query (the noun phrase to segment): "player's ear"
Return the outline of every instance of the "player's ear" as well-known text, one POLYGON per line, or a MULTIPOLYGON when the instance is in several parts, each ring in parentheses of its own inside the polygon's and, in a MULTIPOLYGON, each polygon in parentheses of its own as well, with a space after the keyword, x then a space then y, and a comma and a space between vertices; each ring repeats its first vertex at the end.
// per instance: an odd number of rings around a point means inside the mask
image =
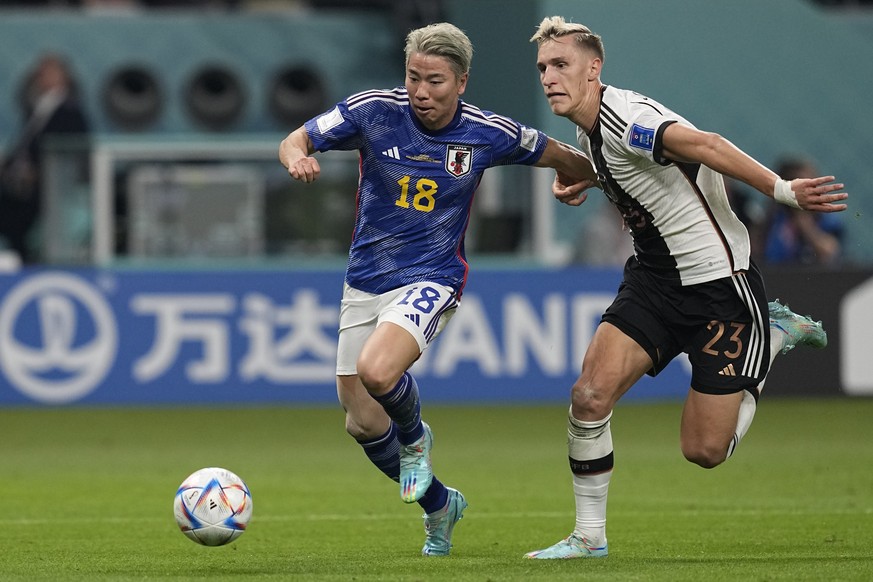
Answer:
POLYGON ((458 90, 458 96, 462 95, 465 91, 467 82, 469 77, 469 73, 465 73, 459 77, 458 90))
POLYGON ((602 66, 602 60, 596 57, 589 63, 589 71, 588 80, 593 81, 600 77, 602 66))

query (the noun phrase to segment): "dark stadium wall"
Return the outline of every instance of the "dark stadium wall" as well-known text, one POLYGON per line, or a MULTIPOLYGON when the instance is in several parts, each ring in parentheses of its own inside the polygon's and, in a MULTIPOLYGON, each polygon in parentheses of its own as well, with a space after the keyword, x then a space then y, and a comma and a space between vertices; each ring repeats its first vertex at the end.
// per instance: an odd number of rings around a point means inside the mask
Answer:
POLYGON ((29 69, 42 52, 53 51, 70 57, 94 131, 98 134, 173 134, 203 132, 284 133, 348 95, 372 87, 392 87, 402 82, 402 44, 391 20, 384 14, 359 12, 299 13, 143 12, 136 15, 93 12, 42 11, 36 12, 0 10, 0 149, 15 133, 21 120, 19 93, 29 69))
MULTIPOLYGON (((535 47, 527 41, 543 16, 558 14, 591 27, 606 39, 605 83, 639 90, 675 109, 701 128, 718 130, 767 165, 785 153, 803 154, 817 161, 821 170, 839 177, 855 195, 847 222, 849 259, 873 262, 873 198, 862 195, 873 176, 866 145, 873 119, 873 110, 856 107, 873 95, 873 76, 866 71, 873 58, 873 16, 867 11, 828 11, 807 0, 662 1, 616 0, 444 0, 445 16, 468 32, 476 46, 472 79, 466 98, 484 108, 509 115, 571 143, 574 139, 572 125, 550 113, 541 93, 534 64, 535 47)), ((98 133, 285 132, 300 118, 361 89, 393 86, 402 82, 402 33, 389 15, 377 12, 211 13, 193 12, 114 14, 110 12, 26 11, 0 8, 0 149, 6 148, 21 121, 18 93, 27 71, 40 53, 49 49, 69 55, 80 79, 88 111, 98 133), (141 118, 119 121, 117 112, 126 110, 140 110, 141 118), (157 113, 148 116, 149 95, 161 95, 157 113), (278 116, 270 101, 274 97, 286 109, 278 116), (190 105, 192 93, 199 108, 190 105)), ((564 212, 555 216, 560 232, 569 242, 579 230, 578 217, 564 212)))
POLYGON ((768 379, 766 390, 769 396, 837 396, 843 394, 873 397, 873 318, 873 288, 870 268, 859 268, 832 270, 809 267, 784 267, 770 266, 762 268, 769 298, 779 298, 797 313, 810 314, 814 319, 822 321, 828 334, 828 346, 822 350, 810 350, 801 346, 784 356, 778 356, 768 379))

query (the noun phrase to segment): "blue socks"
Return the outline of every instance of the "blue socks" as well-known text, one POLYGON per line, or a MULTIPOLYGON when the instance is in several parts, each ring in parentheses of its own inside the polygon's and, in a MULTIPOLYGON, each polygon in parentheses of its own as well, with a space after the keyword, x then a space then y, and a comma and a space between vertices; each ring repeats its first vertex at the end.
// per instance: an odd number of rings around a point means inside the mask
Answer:
POLYGON ((421 438, 424 432, 421 420, 421 411, 418 387, 416 382, 409 372, 405 372, 395 386, 387 393, 381 396, 374 396, 375 400, 380 403, 391 419, 396 423, 398 430, 397 436, 401 445, 408 445, 421 438))
MULTIPOLYGON (((399 456, 400 446, 410 444, 421 438, 424 433, 421 417, 421 407, 417 383, 410 373, 406 372, 388 393, 374 398, 384 409, 393 422, 386 433, 375 439, 359 442, 370 461, 393 481, 399 482, 399 456)), ((435 476, 425 495, 417 502, 426 513, 432 513, 445 507, 448 497, 448 490, 435 476)))
POLYGON ((358 441, 370 461, 386 475, 394 481, 399 483, 399 467, 400 463, 399 454, 400 445, 397 438, 397 426, 392 422, 387 432, 383 435, 372 440, 366 441, 358 441))
MULTIPOLYGON (((371 462, 393 481, 399 482, 399 453, 400 443, 398 439, 398 429, 396 424, 392 422, 388 431, 381 436, 371 440, 358 442, 371 462)), ((448 492, 445 486, 434 476, 430 487, 418 502, 424 511, 429 514, 444 508, 448 499, 448 492)))

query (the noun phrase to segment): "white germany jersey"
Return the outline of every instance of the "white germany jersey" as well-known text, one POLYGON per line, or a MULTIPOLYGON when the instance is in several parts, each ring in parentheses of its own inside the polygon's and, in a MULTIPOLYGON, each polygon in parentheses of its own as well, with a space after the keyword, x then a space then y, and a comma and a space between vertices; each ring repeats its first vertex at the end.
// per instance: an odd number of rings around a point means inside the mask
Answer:
POLYGON ((635 254, 639 263, 659 277, 676 284, 689 285, 715 280, 749 268, 750 243, 747 230, 730 207, 722 175, 701 164, 680 163, 665 159, 662 154, 662 133, 672 123, 692 124, 656 101, 634 92, 604 85, 598 119, 590 135, 577 127, 578 142, 597 169, 604 192, 620 212, 634 239, 635 254))

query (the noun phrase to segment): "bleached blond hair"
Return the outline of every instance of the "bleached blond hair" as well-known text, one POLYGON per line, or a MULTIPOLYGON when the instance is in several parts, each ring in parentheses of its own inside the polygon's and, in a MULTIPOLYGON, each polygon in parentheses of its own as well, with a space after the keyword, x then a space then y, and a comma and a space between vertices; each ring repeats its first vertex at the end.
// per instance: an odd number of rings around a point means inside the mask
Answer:
POLYGON ((443 57, 448 60, 452 70, 459 78, 470 70, 473 53, 472 43, 464 32, 450 23, 443 22, 433 24, 413 30, 407 35, 405 49, 406 60, 407 66, 412 55, 418 53, 443 57))
POLYGON ((605 58, 604 46, 600 36, 592 32, 587 26, 577 23, 566 22, 562 16, 552 16, 543 19, 534 35, 530 38, 530 42, 535 42, 539 45, 550 40, 554 40, 571 34, 578 46, 593 51, 602 62, 605 58))

